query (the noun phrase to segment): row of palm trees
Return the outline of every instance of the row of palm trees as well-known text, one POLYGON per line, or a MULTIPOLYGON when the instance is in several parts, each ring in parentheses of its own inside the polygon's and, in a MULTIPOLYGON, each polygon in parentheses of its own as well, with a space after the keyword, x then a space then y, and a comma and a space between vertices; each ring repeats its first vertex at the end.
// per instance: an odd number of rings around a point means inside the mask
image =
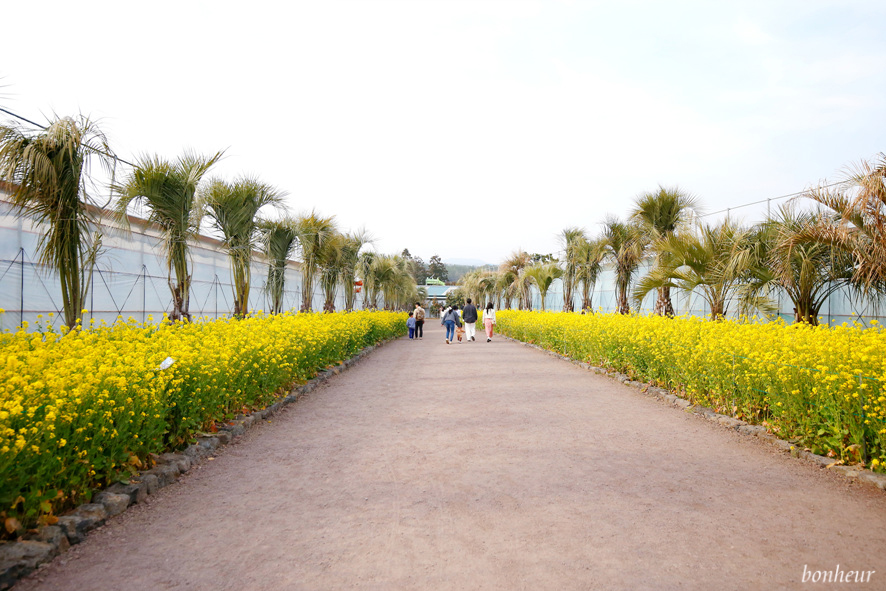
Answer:
MULTIPOLYGON (((211 168, 224 156, 222 151, 207 157, 189 152, 174 161, 157 156, 141 156, 121 182, 112 182, 116 216, 128 230, 128 213, 135 210, 160 229, 168 273, 168 282, 172 298, 171 320, 190 319, 189 301, 192 273, 189 249, 206 221, 220 235, 230 260, 233 282, 234 315, 239 317, 248 314, 252 263, 258 250, 265 253, 269 268, 265 289, 272 313, 282 312, 287 261, 297 252, 301 259, 302 289, 301 311, 312 310, 315 285, 323 289, 324 311, 334 311, 339 288, 343 290, 346 310, 355 307, 357 275, 362 277, 367 290, 364 307, 403 307, 420 296, 406 261, 398 255, 384 255, 362 250, 372 242, 366 231, 341 232, 333 219, 313 212, 293 217, 282 211, 286 193, 249 175, 229 182, 219 178, 204 179, 211 168), (276 210, 277 216, 263 215, 270 209, 276 210)), ((59 272, 65 322, 71 329, 77 324, 90 287, 89 277, 101 248, 101 235, 93 229, 104 210, 90 206, 89 161, 97 159, 110 170, 113 159, 106 137, 94 122, 83 116, 58 118, 34 134, 14 125, 0 126, 0 181, 6 181, 12 201, 22 215, 28 215, 47 229, 39 245, 39 261, 59 272)))
POLYGON ((583 310, 593 310, 593 288, 607 264, 614 273, 617 312, 625 314, 655 291, 654 314, 674 316, 671 290, 698 295, 708 304, 712 320, 724 317, 733 303, 738 313, 774 313, 773 296, 781 291, 793 302, 796 320, 816 325, 821 309, 833 291, 846 288, 856 298, 865 298, 875 304, 886 289, 886 154, 848 169, 841 181, 810 190, 799 199, 780 206, 773 216, 754 226, 743 226, 730 219, 712 225, 702 222, 697 199, 677 187, 662 187, 639 196, 626 220, 607 216, 600 234, 590 238, 582 228, 564 228, 559 237, 563 248, 560 262, 534 264, 527 252, 513 252, 495 272, 474 271, 463 278, 460 286, 466 296, 524 309, 531 309, 531 286, 536 286, 544 310, 548 290, 556 279, 562 279, 563 311, 573 311, 577 295, 583 310), (643 268, 649 271, 638 279, 643 268))

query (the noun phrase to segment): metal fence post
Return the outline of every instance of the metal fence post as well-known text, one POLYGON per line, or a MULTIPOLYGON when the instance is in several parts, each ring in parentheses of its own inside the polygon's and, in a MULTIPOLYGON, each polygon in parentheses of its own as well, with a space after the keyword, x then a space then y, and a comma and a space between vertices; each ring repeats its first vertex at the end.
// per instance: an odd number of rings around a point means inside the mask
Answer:
POLYGON ((24 322, 24 248, 21 246, 19 256, 21 257, 20 270, 20 327, 24 322))
POLYGON ((143 290, 142 323, 144 324, 146 321, 146 274, 147 270, 146 265, 143 264, 142 278, 143 284, 143 290))

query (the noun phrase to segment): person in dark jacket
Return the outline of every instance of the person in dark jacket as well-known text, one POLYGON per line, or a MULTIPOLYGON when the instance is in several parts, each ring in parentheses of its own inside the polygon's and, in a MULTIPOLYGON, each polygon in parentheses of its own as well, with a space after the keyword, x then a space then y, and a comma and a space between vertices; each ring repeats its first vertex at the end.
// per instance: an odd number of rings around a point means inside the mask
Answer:
POLYGON ((463 320, 464 322, 466 341, 475 341, 475 325, 478 319, 478 315, 476 307, 472 304, 472 300, 468 298, 463 309, 463 320))

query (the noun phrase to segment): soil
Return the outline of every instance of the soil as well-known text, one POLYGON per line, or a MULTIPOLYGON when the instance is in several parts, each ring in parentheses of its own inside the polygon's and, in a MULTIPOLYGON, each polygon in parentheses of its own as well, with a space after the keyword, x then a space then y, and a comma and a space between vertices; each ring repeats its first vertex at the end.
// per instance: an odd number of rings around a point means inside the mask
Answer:
POLYGON ((16 591, 73 590, 452 589, 798 589, 805 570, 876 570, 865 587, 886 589, 886 494, 774 450, 771 446, 667 405, 621 384, 519 344, 500 339, 446 345, 441 328, 429 320, 422 341, 397 340, 385 346, 205 461, 172 485, 122 514, 16 586, 16 591))

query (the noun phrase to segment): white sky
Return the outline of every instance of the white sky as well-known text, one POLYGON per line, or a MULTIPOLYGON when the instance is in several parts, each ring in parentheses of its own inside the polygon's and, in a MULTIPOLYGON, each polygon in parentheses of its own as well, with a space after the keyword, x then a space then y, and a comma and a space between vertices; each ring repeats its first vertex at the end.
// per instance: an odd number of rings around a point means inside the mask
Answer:
MULTIPOLYGON (((289 192, 290 210, 334 214, 343 230, 365 227, 376 237, 379 252, 400 252, 404 247, 423 258, 476 259, 496 264, 516 248, 543 253, 558 251, 557 234, 567 226, 583 226, 594 234, 607 213, 625 215, 637 194, 674 183, 699 197, 709 212, 806 189, 823 179, 836 180, 843 167, 886 150, 886 3, 880 0, 699 2, 459 0, 233 2, 160 1, 146 2, 10 2, 3 6, 0 53, 0 106, 34 120, 81 112, 100 120, 118 155, 129 160, 148 152, 174 159, 187 147, 208 154, 227 147, 226 159, 212 171, 228 180, 246 172, 289 192)), ((749 221, 758 221, 766 205, 738 210, 749 221)))

